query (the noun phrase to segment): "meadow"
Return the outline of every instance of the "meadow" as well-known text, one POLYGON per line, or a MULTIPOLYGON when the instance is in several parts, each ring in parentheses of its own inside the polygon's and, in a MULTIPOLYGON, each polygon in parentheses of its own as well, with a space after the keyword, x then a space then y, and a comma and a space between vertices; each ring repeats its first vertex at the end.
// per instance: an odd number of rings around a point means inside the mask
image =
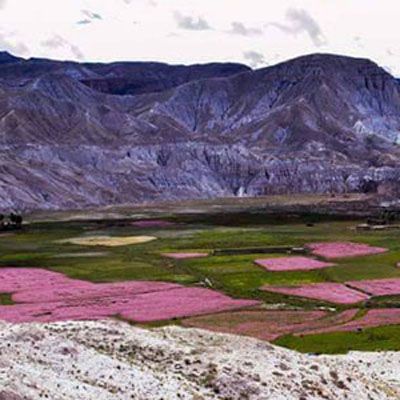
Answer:
MULTIPOLYGON (((161 216, 164 223, 140 223, 150 217, 145 214, 121 219, 31 221, 19 232, 0 236, 0 267, 42 268, 64 274, 69 278, 97 283, 120 282, 136 280, 170 282, 189 287, 206 287, 236 299, 256 300, 261 303, 252 310, 227 312, 223 316, 219 313, 208 315, 203 326, 200 317, 178 318, 149 325, 173 323, 188 326, 197 326, 254 336, 254 323, 262 331, 273 325, 274 312, 289 312, 281 322, 294 327, 292 333, 281 326, 273 328, 282 335, 274 339, 278 344, 305 352, 326 353, 345 352, 351 350, 400 350, 400 321, 388 319, 386 326, 364 327, 355 331, 312 333, 313 329, 325 329, 360 318, 372 309, 395 309, 400 307, 400 295, 373 297, 357 304, 335 304, 318 300, 259 290, 265 286, 290 286, 328 282, 337 283, 388 278, 400 278, 400 269, 396 266, 400 259, 399 230, 356 231, 354 226, 363 221, 306 215, 286 219, 255 212, 234 212, 226 213, 218 211, 210 213, 165 213, 161 216), (265 250, 272 247, 302 247, 308 243, 337 241, 363 243, 372 246, 387 248, 387 252, 373 255, 334 259, 334 265, 319 269, 292 271, 269 271, 253 261, 260 259, 287 256, 281 252, 266 254, 265 250), (91 238, 95 236, 106 237, 154 237, 158 239, 134 244, 127 240, 125 245, 107 246, 102 242, 89 245, 84 241, 70 240, 76 238, 91 238), (181 259, 167 258, 164 253, 211 253, 208 257, 181 259), (319 313, 319 323, 308 327, 308 322, 315 313, 319 313), (352 310, 342 322, 341 317, 346 310, 352 310), (220 251, 230 249, 244 252, 220 251)), ((12 299, 8 292, 0 295, 0 304, 12 307, 12 299)))

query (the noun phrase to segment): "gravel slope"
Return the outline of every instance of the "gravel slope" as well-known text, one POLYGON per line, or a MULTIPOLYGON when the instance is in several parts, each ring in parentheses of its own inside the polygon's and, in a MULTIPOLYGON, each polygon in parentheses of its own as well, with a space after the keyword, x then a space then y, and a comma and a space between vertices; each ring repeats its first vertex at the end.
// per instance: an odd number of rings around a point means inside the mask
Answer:
POLYGON ((346 356, 312 357, 277 347, 261 341, 232 335, 217 334, 199 330, 174 327, 163 328, 150 331, 132 327, 125 323, 110 320, 94 322, 73 322, 46 324, 24 324, 20 325, 0 324, 0 398, 4 400, 41 399, 46 398, 54 400, 69 399, 101 400, 106 399, 196 399, 270 399, 274 400, 325 399, 375 399, 379 400, 400 398, 400 353, 352 353, 346 356))

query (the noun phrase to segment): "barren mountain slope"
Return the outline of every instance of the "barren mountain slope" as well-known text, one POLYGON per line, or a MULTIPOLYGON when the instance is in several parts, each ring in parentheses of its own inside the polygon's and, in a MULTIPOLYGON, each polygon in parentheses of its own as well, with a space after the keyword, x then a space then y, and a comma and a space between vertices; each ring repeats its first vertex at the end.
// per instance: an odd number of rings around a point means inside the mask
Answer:
POLYGON ((0 397, 5 400, 33 400, 47 398, 54 400, 71 399, 99 400, 122 399, 238 399, 261 400, 336 399, 380 400, 400 398, 399 364, 399 353, 351 353, 346 356, 313 356, 303 355, 250 338, 212 333, 204 331, 171 327, 149 331, 129 326, 125 323, 113 321, 94 322, 70 322, 42 325, 29 324, 0 326, 0 397))
POLYGON ((84 64, 55 62, 47 60, 23 60, 4 54, 0 58, 0 208, 74 208, 86 206, 173 199, 300 192, 315 193, 376 190, 382 182, 394 186, 400 179, 400 149, 398 144, 400 129, 400 87, 398 81, 371 61, 331 55, 314 55, 302 57, 276 66, 254 71, 237 64, 214 64, 184 67, 153 63, 84 64))

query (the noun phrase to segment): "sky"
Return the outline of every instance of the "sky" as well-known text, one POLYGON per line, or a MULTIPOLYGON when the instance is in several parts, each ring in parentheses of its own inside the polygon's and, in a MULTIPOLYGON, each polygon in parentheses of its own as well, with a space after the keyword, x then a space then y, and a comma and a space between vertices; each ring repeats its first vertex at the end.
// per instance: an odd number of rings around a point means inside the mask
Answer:
POLYGON ((370 58, 396 76, 400 76, 400 26, 398 19, 400 12, 400 2, 395 0, 63 0, 0 0, 0 48, 22 57, 42 57, 83 61, 160 61, 177 64, 187 64, 220 61, 242 62, 257 69, 305 54, 316 53, 331 53, 370 58))

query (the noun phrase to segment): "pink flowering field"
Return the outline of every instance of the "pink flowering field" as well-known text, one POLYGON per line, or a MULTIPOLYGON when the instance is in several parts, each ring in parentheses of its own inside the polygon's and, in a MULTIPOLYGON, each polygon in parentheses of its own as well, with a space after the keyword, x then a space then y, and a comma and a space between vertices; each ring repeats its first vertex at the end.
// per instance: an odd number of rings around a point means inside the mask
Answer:
POLYGON ((35 268, 0 268, 0 293, 12 293, 12 300, 17 304, 0 306, 0 320, 12 322, 45 322, 67 320, 94 320, 118 315, 137 322, 147 322, 238 309, 259 304, 259 302, 250 300, 236 300, 218 292, 209 289, 184 287, 177 284, 163 282, 139 281, 97 284, 69 278, 59 273, 35 268))
POLYGON ((265 259, 259 259, 255 260, 256 264, 270 271, 288 271, 305 270, 309 270, 320 269, 330 267, 336 264, 325 262, 319 261, 311 258, 298 256, 299 257, 284 257, 265 259))
POLYGON ((347 284, 352 287, 360 290, 373 296, 400 295, 400 278, 392 278, 390 279, 385 279, 367 280, 355 281, 347 282, 347 284))
POLYGON ((183 259, 202 258, 206 257, 210 254, 207 253, 189 252, 183 252, 181 253, 163 253, 162 255, 165 257, 175 259, 183 259))
POLYGON ((286 287, 270 286, 268 285, 261 287, 261 290, 288 295, 309 298, 339 304, 354 304, 368 299, 370 296, 366 294, 347 287, 344 284, 327 282, 328 283, 320 283, 286 287))
POLYGON ((307 248, 311 249, 312 253, 319 256, 330 259, 350 257, 364 256, 378 254, 388 251, 386 248, 376 247, 371 246, 364 244, 349 242, 328 242, 326 243, 311 243, 306 245, 307 248))
POLYGON ((170 290, 163 292, 154 292, 141 295, 136 298, 128 307, 124 307, 120 314, 123 317, 130 320, 141 322, 170 319, 178 317, 184 317, 221 311, 232 310, 243 307, 248 306, 258 305, 260 302, 248 300, 235 300, 218 292, 209 289, 201 288, 188 288, 190 287, 170 290))

